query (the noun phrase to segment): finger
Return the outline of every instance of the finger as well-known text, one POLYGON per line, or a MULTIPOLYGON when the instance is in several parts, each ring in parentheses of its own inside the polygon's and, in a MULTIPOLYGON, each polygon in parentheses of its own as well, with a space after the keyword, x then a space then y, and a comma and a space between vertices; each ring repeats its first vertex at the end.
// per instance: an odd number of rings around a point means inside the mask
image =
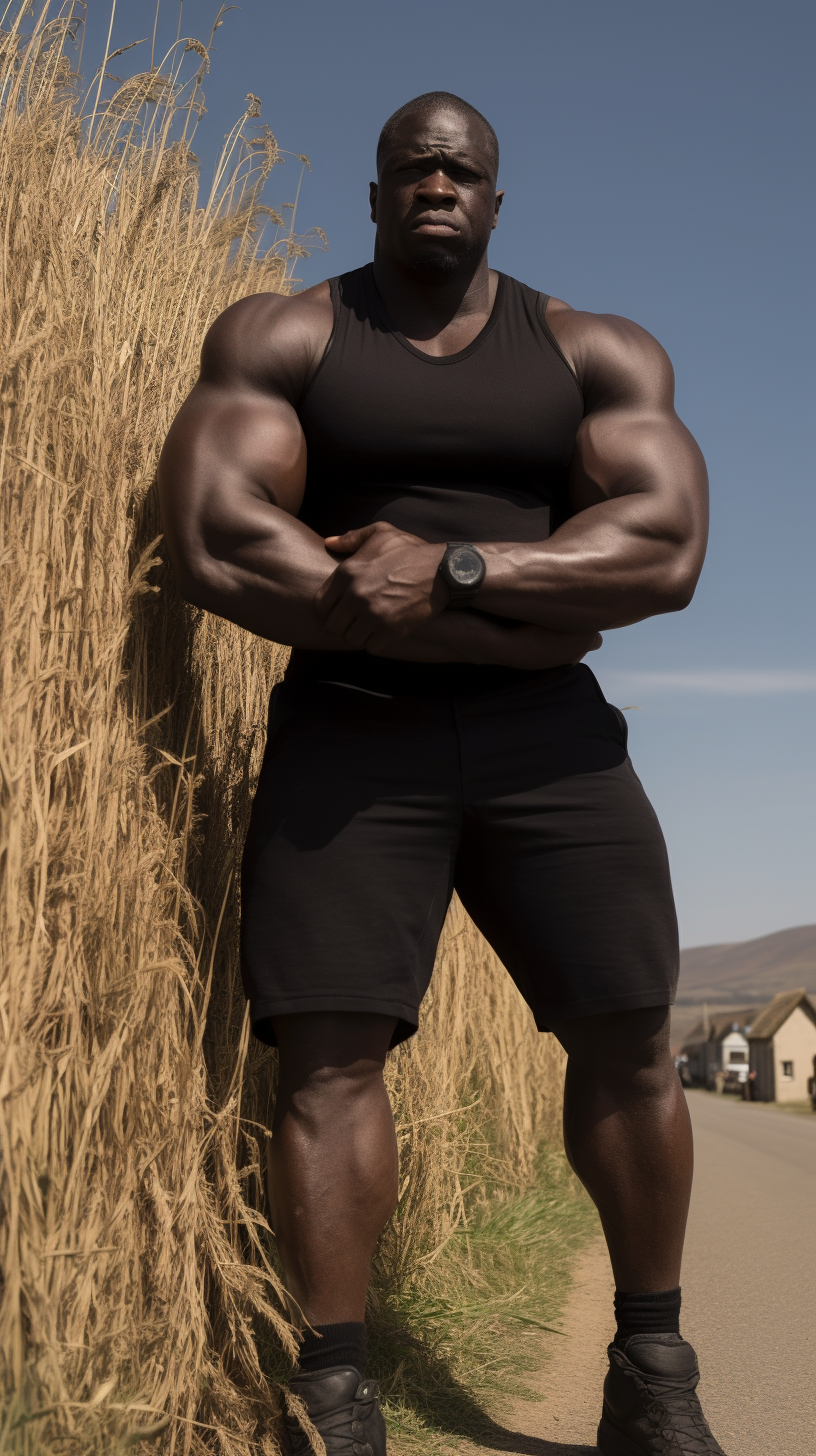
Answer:
POLYGON ((342 579, 338 581, 338 574, 336 570, 320 587, 315 596, 315 603, 318 614, 324 620, 337 603, 342 594, 343 586, 342 579))
POLYGON ((358 618, 358 613, 346 598, 342 599, 334 604, 324 619, 324 627, 334 635, 343 636, 358 618))
POLYGON ((345 563, 340 563, 318 590, 315 598, 321 614, 325 617, 343 598, 349 589, 350 583, 349 577, 344 568, 345 563))
POLYGON ((374 630, 382 629, 383 624, 374 618, 365 603, 359 602, 345 594, 324 620, 325 627, 332 635, 340 637, 349 642, 354 637, 353 646, 359 646, 360 632, 366 640, 374 630))
POLYGON ((578 662, 591 652, 596 651, 602 644, 603 640, 599 632, 589 639, 583 637, 578 639, 579 643, 574 661, 578 662))
POLYGON ((341 534, 324 537, 324 543, 328 550, 337 554, 354 554, 378 530, 377 523, 365 527, 353 529, 341 534))
POLYGON ((393 650, 394 639, 391 635, 381 630, 375 630, 367 640, 364 645, 367 652, 372 655, 378 656, 385 655, 389 655, 389 649, 393 650))
POLYGON ((368 643, 373 637, 375 630, 373 624, 364 620, 355 619, 342 635, 345 642, 351 647, 359 651, 365 650, 368 643))

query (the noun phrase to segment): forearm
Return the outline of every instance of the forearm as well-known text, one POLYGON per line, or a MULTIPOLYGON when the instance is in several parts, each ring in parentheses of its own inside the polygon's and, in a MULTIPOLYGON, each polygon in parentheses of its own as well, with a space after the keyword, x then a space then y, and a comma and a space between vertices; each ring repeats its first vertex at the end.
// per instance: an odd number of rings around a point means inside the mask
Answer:
POLYGON ((476 611, 446 611, 416 629, 408 636, 384 636, 369 647, 370 654, 399 660, 444 663, 462 662, 486 666, 504 666, 525 670, 538 670, 574 663, 601 645, 601 637, 595 632, 563 633, 518 622, 503 621, 476 611))
POLYGON ((656 521, 642 497, 635 496, 597 504, 573 517, 545 541, 538 543, 477 543, 486 560, 486 575, 477 600, 482 611, 566 632, 601 630, 627 625, 651 616, 682 609, 690 600, 699 569, 694 541, 656 521))
POLYGON ((183 595, 191 602, 262 637, 289 646, 323 650, 350 651, 345 641, 328 631, 316 610, 316 594, 335 569, 337 561, 328 553, 322 539, 292 516, 264 501, 242 502, 240 521, 221 522, 218 531, 210 533, 206 551, 199 543, 186 550, 170 550, 183 595))

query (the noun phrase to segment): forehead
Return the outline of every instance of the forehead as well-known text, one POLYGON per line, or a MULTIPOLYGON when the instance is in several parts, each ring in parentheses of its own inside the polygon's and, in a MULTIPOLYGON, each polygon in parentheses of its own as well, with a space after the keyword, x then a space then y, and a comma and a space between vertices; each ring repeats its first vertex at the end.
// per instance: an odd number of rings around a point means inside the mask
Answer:
POLYGON ((493 158, 486 128, 479 118, 463 112, 441 108, 427 113, 407 113, 398 123, 384 150, 383 161, 389 160, 397 154, 425 154, 436 151, 442 151, 480 163, 488 171, 493 171, 493 158))

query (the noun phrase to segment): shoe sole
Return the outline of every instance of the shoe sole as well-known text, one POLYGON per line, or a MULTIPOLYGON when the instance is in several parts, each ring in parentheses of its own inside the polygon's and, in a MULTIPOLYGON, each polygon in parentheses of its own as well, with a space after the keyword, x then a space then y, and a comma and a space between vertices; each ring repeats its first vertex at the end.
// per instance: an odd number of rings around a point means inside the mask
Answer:
POLYGON ((603 1456, 645 1456, 643 1447, 633 1442, 609 1423, 606 1418, 602 1416, 597 1433, 597 1447, 603 1456))

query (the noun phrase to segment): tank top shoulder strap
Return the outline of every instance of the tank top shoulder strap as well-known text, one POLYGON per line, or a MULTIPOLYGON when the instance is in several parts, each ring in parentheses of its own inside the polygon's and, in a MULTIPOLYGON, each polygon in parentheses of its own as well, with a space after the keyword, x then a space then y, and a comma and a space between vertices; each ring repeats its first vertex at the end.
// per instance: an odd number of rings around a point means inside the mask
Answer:
POLYGON ((331 277, 327 280, 331 299, 333 316, 332 330, 319 361, 304 386, 295 406, 299 412, 315 382, 332 354, 341 348, 348 330, 352 313, 365 307, 365 293, 362 275, 365 269, 358 269, 348 273, 331 277))
POLYGON ((363 267, 328 279, 333 311, 333 326, 332 335, 327 346, 327 351, 336 337, 344 333, 353 314, 359 319, 367 316, 370 306, 366 285, 367 268, 363 267))
POLYGON ((545 337, 555 353, 564 365, 576 386, 583 401, 583 393, 578 379, 573 367, 566 357, 553 332, 547 320, 546 314, 547 306, 551 296, 545 293, 528 289, 529 294, 534 294, 535 302, 535 313, 538 324, 545 337))
POLYGON ((369 287, 369 279, 373 272, 373 266, 368 264, 343 274, 331 281, 333 286, 332 297, 337 300, 336 309, 336 321, 338 321, 338 312, 348 318, 353 314, 359 321, 367 318, 371 310, 371 301, 369 287))
POLYGON ((328 282, 333 311, 333 334, 336 330, 338 325, 342 305, 340 291, 340 275, 329 278, 328 282))

